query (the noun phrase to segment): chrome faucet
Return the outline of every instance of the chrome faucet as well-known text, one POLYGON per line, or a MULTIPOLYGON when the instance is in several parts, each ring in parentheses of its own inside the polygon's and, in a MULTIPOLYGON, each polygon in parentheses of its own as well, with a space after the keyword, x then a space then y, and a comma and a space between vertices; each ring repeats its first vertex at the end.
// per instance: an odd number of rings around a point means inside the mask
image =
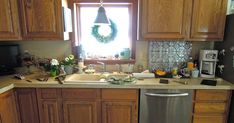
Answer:
POLYGON ((103 62, 97 61, 97 63, 102 65, 102 71, 103 73, 106 72, 106 64, 103 62))

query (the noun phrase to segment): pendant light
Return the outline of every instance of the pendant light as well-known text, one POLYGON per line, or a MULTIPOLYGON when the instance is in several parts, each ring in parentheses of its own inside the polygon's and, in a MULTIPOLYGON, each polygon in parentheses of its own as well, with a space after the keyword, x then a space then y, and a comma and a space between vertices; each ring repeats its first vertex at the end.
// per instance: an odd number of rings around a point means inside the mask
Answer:
POLYGON ((94 25, 110 25, 110 22, 108 18, 107 17, 106 12, 103 6, 103 0, 100 0, 100 7, 99 7, 97 16, 95 20, 94 25))

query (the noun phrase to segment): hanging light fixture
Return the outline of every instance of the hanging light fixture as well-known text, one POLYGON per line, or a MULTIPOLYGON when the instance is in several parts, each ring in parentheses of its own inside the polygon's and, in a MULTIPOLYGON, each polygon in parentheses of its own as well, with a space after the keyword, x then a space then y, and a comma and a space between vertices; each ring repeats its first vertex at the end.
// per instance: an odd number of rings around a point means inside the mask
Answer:
POLYGON ((106 12, 103 6, 103 0, 100 0, 100 7, 99 7, 97 16, 95 20, 94 25, 110 25, 110 22, 108 18, 107 17, 106 12))

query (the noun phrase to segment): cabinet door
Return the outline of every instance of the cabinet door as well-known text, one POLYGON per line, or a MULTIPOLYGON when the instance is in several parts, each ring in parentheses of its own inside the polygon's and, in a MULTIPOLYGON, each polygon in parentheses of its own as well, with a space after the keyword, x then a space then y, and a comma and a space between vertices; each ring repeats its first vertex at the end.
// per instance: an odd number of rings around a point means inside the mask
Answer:
POLYGON ((194 40, 222 40, 224 35, 224 31, 226 16, 226 8, 227 0, 194 0, 193 10, 192 19, 191 31, 190 38, 194 40))
POLYGON ((18 12, 17 0, 1 0, 0 9, 0 40, 13 40, 20 39, 19 19, 18 12))
POLYGON ((61 113, 62 106, 60 97, 60 93, 61 93, 60 89, 56 89, 52 88, 51 89, 47 89, 43 88, 45 89, 37 89, 37 93, 38 105, 39 109, 40 123, 62 123, 62 111, 61 113))
POLYGON ((118 102, 119 101, 108 101, 106 102, 102 102, 102 119, 103 123, 137 123, 138 121, 138 112, 137 107, 135 103, 130 101, 125 101, 127 102, 122 101, 118 102))
POLYGON ((22 16, 23 37, 27 39, 44 39, 48 40, 57 39, 62 39, 63 37, 62 18, 62 10, 61 0, 20 0, 20 4, 22 16))
POLYGON ((186 24, 189 22, 190 18, 192 1, 190 0, 141 0, 141 11, 142 9, 141 16, 141 22, 142 38, 147 39, 184 39, 186 36, 186 31, 188 27, 189 24, 186 24))
POLYGON ((41 123, 61 123, 60 116, 60 112, 59 110, 61 109, 58 101, 56 100, 44 100, 40 102, 42 103, 40 105, 39 103, 40 119, 41 123))
POLYGON ((6 92, 2 94, 0 94, 0 123, 18 123, 18 118, 16 110, 16 107, 14 95, 12 91, 7 91, 9 92, 6 92))
POLYGON ((16 98, 18 106, 18 110, 21 123, 39 123, 38 106, 37 104, 36 93, 35 89, 28 89, 25 88, 21 89, 16 89, 16 98))
POLYGON ((79 100, 68 100, 63 102, 64 121, 64 123, 99 123, 98 120, 98 116, 99 118, 101 117, 97 115, 101 113, 98 112, 98 107, 100 107, 98 102, 90 100, 85 101, 79 100))

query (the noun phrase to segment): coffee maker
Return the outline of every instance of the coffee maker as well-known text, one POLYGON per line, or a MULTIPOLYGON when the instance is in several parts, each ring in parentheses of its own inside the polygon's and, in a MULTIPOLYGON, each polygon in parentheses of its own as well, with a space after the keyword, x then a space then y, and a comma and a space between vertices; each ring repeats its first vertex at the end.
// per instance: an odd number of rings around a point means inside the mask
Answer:
POLYGON ((216 50, 201 50, 200 53, 200 76, 206 78, 214 78, 215 76, 216 65, 218 60, 217 58, 218 56, 218 51, 216 50))

